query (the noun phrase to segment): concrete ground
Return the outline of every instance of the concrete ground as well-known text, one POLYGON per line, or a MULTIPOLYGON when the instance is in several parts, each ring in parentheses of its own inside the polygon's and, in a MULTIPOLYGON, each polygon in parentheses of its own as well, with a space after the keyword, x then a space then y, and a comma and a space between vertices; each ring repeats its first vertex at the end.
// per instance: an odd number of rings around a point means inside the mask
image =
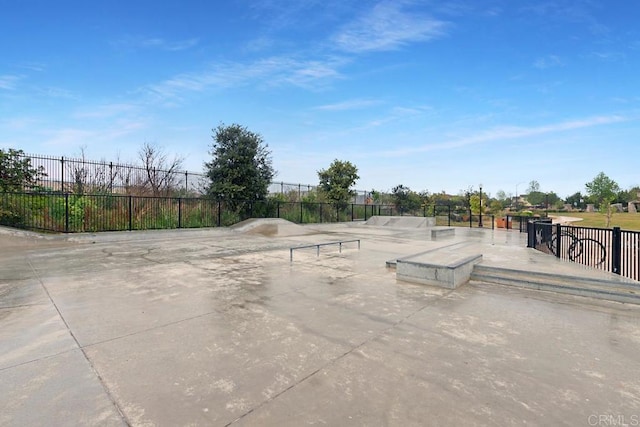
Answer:
POLYGON ((456 229, 456 238, 432 242, 424 229, 374 227, 363 224, 307 225, 261 222, 257 228, 246 225, 231 229, 184 230, 110 233, 44 237, 0 228, 0 426, 62 425, 207 426, 252 426, 351 425, 357 426, 488 425, 640 425, 640 306, 472 282, 452 291, 396 281, 395 272, 385 267, 385 261, 461 240, 475 243, 487 263, 592 273, 526 248, 524 236, 512 231, 456 229), (291 246, 361 238, 361 249, 354 243, 344 244, 341 254, 336 246, 295 250, 290 263, 291 246))

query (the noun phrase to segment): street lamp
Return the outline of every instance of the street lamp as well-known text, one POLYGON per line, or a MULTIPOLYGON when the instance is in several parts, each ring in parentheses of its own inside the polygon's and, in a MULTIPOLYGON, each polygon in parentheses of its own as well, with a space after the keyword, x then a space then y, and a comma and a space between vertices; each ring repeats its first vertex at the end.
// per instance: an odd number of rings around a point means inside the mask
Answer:
POLYGON ((548 213, 549 197, 549 193, 546 193, 545 196, 545 212, 548 217, 548 213))
POLYGON ((478 225, 481 229, 483 227, 482 216, 482 184, 479 185, 480 197, 480 204, 479 221, 478 225))

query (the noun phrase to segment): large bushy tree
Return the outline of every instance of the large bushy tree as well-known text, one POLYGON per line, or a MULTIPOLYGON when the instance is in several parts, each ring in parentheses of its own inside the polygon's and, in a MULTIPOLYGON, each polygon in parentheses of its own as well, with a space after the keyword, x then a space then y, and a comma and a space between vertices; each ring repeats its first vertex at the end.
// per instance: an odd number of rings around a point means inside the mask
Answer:
POLYGON ((352 187, 359 178, 357 167, 348 161, 342 161, 335 159, 328 169, 318 171, 320 189, 327 200, 339 207, 344 208, 356 194, 352 187))
POLYGON ((7 151, 0 149, 0 192, 19 192, 34 189, 38 184, 38 180, 46 176, 43 167, 34 167, 31 163, 31 159, 25 156, 23 150, 8 149, 7 151))
POLYGON ((617 195, 621 191, 619 186, 617 183, 602 172, 600 172, 592 181, 585 184, 588 194, 596 203, 602 212, 606 212, 606 227, 609 227, 613 212, 611 205, 616 199, 617 195))
POLYGON ((245 127, 237 124, 227 125, 221 124, 213 130, 213 142, 211 150, 212 160, 205 163, 206 175, 211 180, 207 191, 209 195, 217 199, 229 201, 231 205, 236 207, 245 202, 265 199, 268 193, 268 188, 276 172, 272 165, 271 153, 261 135, 250 131, 245 127))
POLYGON ((404 185, 400 184, 392 189, 393 200, 395 205, 396 209, 402 213, 406 212, 410 212, 418 210, 422 204, 422 199, 420 195, 404 185))

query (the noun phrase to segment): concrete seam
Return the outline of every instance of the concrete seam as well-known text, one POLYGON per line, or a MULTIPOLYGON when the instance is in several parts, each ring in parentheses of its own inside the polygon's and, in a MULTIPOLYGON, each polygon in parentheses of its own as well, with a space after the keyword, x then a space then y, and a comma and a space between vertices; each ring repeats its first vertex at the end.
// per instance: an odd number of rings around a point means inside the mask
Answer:
POLYGON ((1 368, 0 367, 0 372, 14 368, 37 362, 55 357, 78 350, 79 349, 73 349, 62 351, 57 353, 44 356, 34 359, 26 361, 13 365, 1 368))
POLYGON ((111 342, 137 335, 149 332, 171 326, 181 323, 215 314, 221 314, 220 311, 215 310, 213 311, 190 317, 181 319, 175 321, 145 329, 133 332, 119 336, 96 342, 87 344, 79 348, 84 349, 111 342))
POLYGON ((27 257, 27 261, 29 265, 56 311, 73 339, 76 345, 89 365, 91 369, 97 378, 104 391, 126 425, 131 426, 132 425, 116 401, 106 384, 89 357, 88 356, 85 350, 80 344, 77 339, 48 290, 37 271, 31 262, 27 257))
MULTIPOLYGON (((384 329, 377 334, 365 340, 317 369, 293 384, 266 400, 260 403, 224 426, 225 427, 229 427, 257 410, 273 401, 290 390, 301 384, 321 371, 324 370, 365 345, 382 336, 391 330, 403 323, 408 319, 417 314, 429 306, 431 304, 425 304, 425 305, 407 315, 388 327, 384 329)), ((445 298, 455 291, 451 290, 441 295, 439 299, 445 298)))

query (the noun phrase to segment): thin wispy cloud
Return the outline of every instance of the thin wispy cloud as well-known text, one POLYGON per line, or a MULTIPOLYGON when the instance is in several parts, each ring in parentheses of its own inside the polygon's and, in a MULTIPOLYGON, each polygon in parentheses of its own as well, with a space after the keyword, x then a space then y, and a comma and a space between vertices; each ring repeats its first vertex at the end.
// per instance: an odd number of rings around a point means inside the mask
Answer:
POLYGON ((255 20, 261 28, 270 33, 275 33, 285 29, 294 28, 298 31, 302 25, 306 29, 318 27, 334 21, 351 6, 343 0, 307 0, 303 1, 297 0, 250 0, 251 18, 255 20))
POLYGON ((60 129, 56 129, 42 132, 43 136, 43 145, 47 146, 64 147, 78 147, 93 139, 98 134, 94 131, 74 128, 64 128, 60 129))
POLYGON ((387 156, 401 156, 424 152, 453 149, 467 146, 507 140, 514 140, 528 138, 534 136, 563 132, 580 129, 606 125, 629 121, 633 119, 628 117, 617 115, 612 115, 608 116, 596 116, 578 120, 574 120, 546 125, 529 127, 511 126, 504 126, 492 128, 469 136, 432 143, 408 149, 381 152, 380 155, 387 156))
POLYGON ((40 72, 45 70, 46 68, 45 64, 34 62, 22 62, 18 64, 17 63, 16 67, 32 71, 40 72))
POLYGON ((346 26, 337 34, 333 37, 333 41, 338 49, 352 53, 394 50, 411 43, 428 41, 445 35, 449 24, 431 17, 425 14, 408 10, 406 2, 398 1, 382 1, 366 14, 346 26))
POLYGON ((38 120, 32 117, 13 117, 15 118, 10 118, 0 121, 0 128, 11 130, 25 130, 29 129, 37 123, 38 123, 38 120))
POLYGON ((622 52, 616 52, 610 51, 612 52, 591 52, 590 57, 603 61, 611 62, 620 61, 626 59, 626 54, 622 52))
POLYGON ((93 129, 85 129, 77 127, 67 127, 59 129, 53 129, 41 131, 43 145, 68 149, 73 148, 81 147, 89 143, 93 145, 104 143, 109 143, 122 137, 130 135, 147 127, 147 122, 134 120, 134 121, 121 120, 114 122, 109 126, 103 128, 93 129))
POLYGON ((9 90, 14 91, 17 87, 17 83, 24 77, 20 75, 0 75, 0 89, 5 90, 9 90))
POLYGON ((365 99, 353 99, 332 104, 328 104, 315 107, 316 110, 327 111, 342 111, 362 109, 374 106, 381 104, 381 101, 377 100, 365 99))
POLYGON ((544 57, 538 58, 534 63, 534 67, 542 70, 555 67, 563 66, 564 63, 561 58, 555 55, 549 55, 544 57))
POLYGON ((196 46, 199 42, 199 38, 192 38, 184 40, 167 40, 162 38, 152 37, 128 36, 114 42, 113 45, 119 48, 132 50, 141 49, 155 49, 169 51, 180 51, 189 49, 196 46))
POLYGON ((72 100, 73 99, 78 99, 78 95, 69 90, 63 88, 57 87, 38 87, 34 88, 34 92, 46 97, 72 100))
POLYGON ((128 114, 134 111, 138 108, 135 104, 127 103, 116 103, 114 104, 107 104, 94 107, 85 107, 81 110, 74 113, 73 117, 77 119, 88 119, 95 118, 99 119, 108 118, 119 116, 124 114, 128 114))
POLYGON ((341 73, 337 70, 345 61, 339 58, 331 58, 323 61, 317 60, 296 59, 289 57, 273 57, 263 59, 247 64, 235 62, 228 62, 214 65, 205 71, 180 74, 157 84, 147 86, 143 91, 167 101, 179 101, 190 92, 201 92, 213 89, 222 89, 252 84, 262 88, 286 85, 292 85, 313 90, 330 81, 341 78, 341 73))

